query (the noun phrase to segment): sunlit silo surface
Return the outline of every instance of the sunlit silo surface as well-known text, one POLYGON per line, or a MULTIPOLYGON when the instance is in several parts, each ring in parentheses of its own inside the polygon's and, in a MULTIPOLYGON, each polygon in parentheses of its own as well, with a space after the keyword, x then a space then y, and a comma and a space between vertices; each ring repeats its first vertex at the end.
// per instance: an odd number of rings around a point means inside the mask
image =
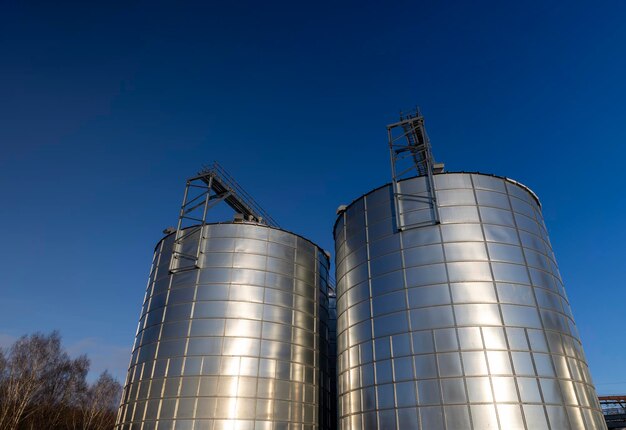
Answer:
POLYGON ((127 381, 118 418, 118 429, 210 429, 236 429, 255 430, 328 428, 330 401, 328 366, 328 303, 327 298, 328 258, 324 252, 308 240, 289 232, 254 223, 223 223, 206 225, 181 243, 182 251, 198 249, 198 238, 202 235, 197 269, 171 273, 170 268, 175 234, 170 234, 158 243, 140 320, 127 381))
POLYGON ((576 328, 544 224, 539 201, 528 188, 512 180, 483 174, 445 173, 433 175, 439 222, 427 224, 433 213, 419 197, 428 194, 428 178, 424 176, 398 181, 398 192, 405 196, 397 205, 400 222, 422 226, 397 230, 393 186, 387 184, 357 199, 339 214, 335 227, 337 278, 339 416, 341 429, 525 429, 529 430, 606 429, 576 328))

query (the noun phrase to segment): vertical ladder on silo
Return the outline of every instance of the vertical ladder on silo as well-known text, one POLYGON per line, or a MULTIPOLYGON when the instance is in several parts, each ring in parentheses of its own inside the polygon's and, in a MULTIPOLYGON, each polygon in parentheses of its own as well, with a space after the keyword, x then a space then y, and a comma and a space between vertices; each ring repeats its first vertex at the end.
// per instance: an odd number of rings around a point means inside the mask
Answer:
POLYGON ((207 223, 207 213, 210 208, 223 201, 227 203, 234 211, 243 215, 245 220, 277 227, 279 225, 254 200, 218 163, 214 163, 211 167, 205 168, 196 176, 187 180, 185 191, 176 229, 169 269, 170 273, 175 273, 199 268, 199 262, 204 244, 203 228, 207 223), (197 245, 192 253, 183 251, 184 243, 196 233, 198 234, 197 245), (192 196, 191 191, 200 189, 199 195, 192 196))
POLYGON ((440 220, 434 185, 434 177, 435 169, 442 170, 443 166, 435 163, 430 144, 425 130, 423 117, 416 108, 415 113, 400 116, 400 122, 387 126, 392 168, 392 187, 396 217, 396 224, 398 231, 427 225, 438 224, 440 220), (422 200, 428 202, 431 209, 431 220, 417 223, 406 224, 401 215, 401 201, 411 199, 417 201, 422 200), (408 179, 407 174, 414 170, 418 176, 425 176, 427 192, 426 196, 402 193, 399 186, 400 179, 408 179), (398 172, 398 162, 410 157, 412 161, 408 167, 398 172), (394 129, 399 129, 403 132, 398 136, 393 135, 394 129))
POLYGON ((198 268, 203 239, 203 228, 206 223, 206 216, 211 198, 211 185, 213 178, 209 177, 205 187, 197 184, 199 177, 188 179, 186 186, 175 235, 169 269, 170 273, 175 273, 198 268), (185 240, 198 233, 197 244, 195 252, 191 253, 182 252, 185 240), (194 188, 205 188, 200 194, 190 199, 190 190, 194 188), (196 211, 202 207, 202 213, 201 218, 197 218, 190 215, 192 212, 196 211), (199 223, 192 226, 185 227, 185 221, 190 221, 199 223))

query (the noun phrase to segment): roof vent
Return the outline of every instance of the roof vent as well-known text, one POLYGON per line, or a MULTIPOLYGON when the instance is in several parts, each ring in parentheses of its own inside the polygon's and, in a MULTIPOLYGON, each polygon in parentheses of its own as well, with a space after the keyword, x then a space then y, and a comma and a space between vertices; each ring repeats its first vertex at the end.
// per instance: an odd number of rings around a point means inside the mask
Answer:
POLYGON ((338 206, 338 207, 336 211, 337 216, 338 215, 342 213, 347 210, 347 205, 342 205, 338 206))

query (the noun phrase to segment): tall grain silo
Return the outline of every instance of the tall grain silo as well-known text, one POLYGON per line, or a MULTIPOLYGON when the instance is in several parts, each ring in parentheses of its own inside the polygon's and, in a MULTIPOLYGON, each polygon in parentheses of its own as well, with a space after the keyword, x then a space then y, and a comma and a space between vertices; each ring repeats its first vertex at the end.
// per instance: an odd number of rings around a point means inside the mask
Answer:
POLYGON ((557 430, 606 428, 569 304, 547 234, 537 196, 525 186, 508 178, 476 173, 443 173, 443 166, 434 162, 421 117, 417 112, 388 127, 392 166, 392 182, 376 189, 339 208, 334 233, 336 244, 339 421, 341 429, 421 429, 425 430, 496 429, 557 430))
POLYGON ((117 422, 116 429, 235 430, 307 430, 332 428, 328 346, 328 255, 308 239, 279 228, 234 181, 217 164, 188 181, 177 227, 165 230, 166 236, 157 243, 117 422), (226 202, 237 214, 234 221, 210 224, 206 221, 208 209, 220 201, 226 202))

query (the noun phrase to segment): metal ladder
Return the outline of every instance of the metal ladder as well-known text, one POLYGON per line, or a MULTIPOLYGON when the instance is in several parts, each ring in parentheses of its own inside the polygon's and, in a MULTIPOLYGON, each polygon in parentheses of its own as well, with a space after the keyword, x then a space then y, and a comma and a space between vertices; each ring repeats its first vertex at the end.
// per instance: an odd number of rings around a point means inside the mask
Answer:
POLYGON ((406 115, 401 114, 399 122, 387 126, 392 172, 392 186, 396 216, 396 226, 399 231, 426 225, 438 224, 440 220, 434 185, 434 174, 443 171, 443 164, 435 163, 428 137, 425 130, 423 117, 416 108, 415 111, 406 115), (400 214, 402 200, 410 200, 427 202, 431 210, 431 219, 424 222, 405 224, 400 214), (426 177, 426 195, 407 194, 400 191, 399 182, 414 175, 426 177))
POLYGON ((227 203, 236 213, 242 214, 242 218, 248 221, 266 224, 275 227, 279 226, 254 200, 216 161, 212 166, 204 168, 198 175, 187 180, 182 204, 180 210, 176 229, 165 230, 169 233, 175 233, 172 254, 169 267, 169 273, 177 273, 199 268, 199 262, 204 242, 202 231, 207 222, 207 212, 214 206, 223 201, 227 203), (184 250, 185 242, 195 234, 198 235, 196 246, 189 252, 184 250))

